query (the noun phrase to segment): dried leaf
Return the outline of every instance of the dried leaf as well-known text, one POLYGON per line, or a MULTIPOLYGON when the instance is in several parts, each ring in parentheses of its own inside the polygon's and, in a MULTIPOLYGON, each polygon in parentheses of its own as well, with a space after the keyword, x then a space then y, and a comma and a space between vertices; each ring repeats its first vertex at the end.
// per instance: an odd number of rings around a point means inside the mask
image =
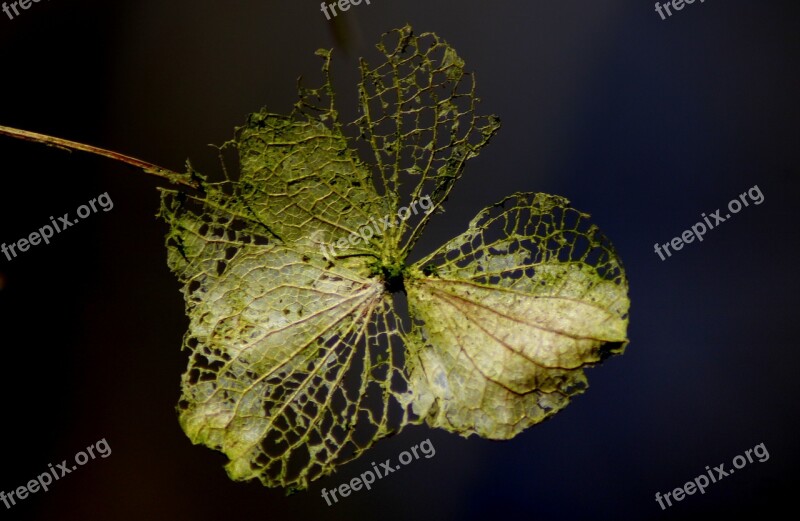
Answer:
POLYGON ((440 209, 468 159, 475 157, 500 126, 496 117, 476 115, 475 82, 454 50, 430 32, 416 37, 408 26, 388 33, 377 47, 385 61, 373 69, 362 59, 359 92, 362 115, 350 125, 340 123, 329 76, 330 52, 321 50, 325 83, 318 89, 304 89, 293 113, 287 117, 263 111, 252 115, 231 144, 239 154, 240 175, 215 184, 192 172, 200 191, 163 190, 162 217, 171 225, 167 241, 169 265, 183 283, 190 324, 184 344, 191 354, 179 407, 181 425, 192 441, 224 452, 230 460, 226 469, 234 480, 260 479, 265 485, 299 488, 361 454, 374 442, 411 424, 423 422, 461 434, 506 439, 556 412, 587 385, 582 369, 622 350, 627 340, 627 284, 619 260, 601 233, 563 198, 541 194, 517 194, 480 212, 467 231, 415 265, 406 265, 406 256, 436 209, 440 209), (387 227, 385 217, 424 197, 431 197, 432 211, 387 227), (407 291, 411 326, 405 328, 391 294, 407 291), (352 240, 366 226, 373 228, 369 238, 352 240), (319 245, 337 243, 335 254, 319 245))

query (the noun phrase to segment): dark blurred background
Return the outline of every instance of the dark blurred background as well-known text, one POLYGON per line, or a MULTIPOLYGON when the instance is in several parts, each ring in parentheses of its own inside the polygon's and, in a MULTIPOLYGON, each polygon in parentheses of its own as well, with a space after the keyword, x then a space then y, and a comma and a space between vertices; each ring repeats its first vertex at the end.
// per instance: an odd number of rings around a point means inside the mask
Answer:
POLYGON ((793 331, 799 306, 797 198, 800 194, 798 124, 799 7, 795 1, 697 1, 662 22, 649 1, 371 1, 327 22, 317 1, 56 1, 35 3, 12 21, 0 12, 0 123, 106 147, 179 170, 188 157, 199 171, 218 172, 217 152, 206 144, 225 142, 247 114, 265 105, 275 112, 289 112, 301 74, 312 84, 320 79, 317 47, 335 48, 334 75, 346 110, 354 108, 357 56, 375 57, 373 46, 381 33, 409 22, 419 31, 435 31, 454 46, 476 75, 484 112, 500 115, 504 127, 454 188, 446 214, 434 220, 417 249, 425 253, 461 231, 478 210, 514 191, 541 191, 564 195, 589 214, 614 243, 627 267, 632 299, 629 351, 588 372, 591 388, 564 411, 506 443, 463 437, 413 426, 299 495, 227 480, 223 455, 190 444, 179 427, 174 409, 187 356, 179 350, 188 321, 178 283, 165 265, 164 224, 156 219, 158 181, 108 160, 0 138, 0 242, 11 243, 106 191, 115 205, 9 262, 0 256, 1 392, 3 406, 0 490, 10 491, 104 437, 113 451, 7 510, 0 504, 2 519, 117 520, 162 519, 312 519, 457 520, 514 517, 543 520, 708 519, 712 516, 766 515, 792 506, 798 451, 798 349, 793 331), (765 198, 663 262, 653 251, 654 242, 664 243, 757 183, 765 198), (320 487, 333 488, 429 437, 437 455, 417 462, 328 508, 320 487), (771 455, 662 512, 653 495, 671 490, 762 442, 771 455))

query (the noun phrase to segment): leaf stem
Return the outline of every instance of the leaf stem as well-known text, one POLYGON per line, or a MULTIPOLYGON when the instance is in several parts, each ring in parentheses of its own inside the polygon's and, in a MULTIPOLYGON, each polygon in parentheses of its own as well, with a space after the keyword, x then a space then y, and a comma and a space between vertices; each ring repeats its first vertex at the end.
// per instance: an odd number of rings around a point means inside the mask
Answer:
POLYGON ((116 152, 101 148, 55 137, 0 125, 0 134, 26 141, 44 144, 69 151, 73 150, 82 151, 125 163, 140 169, 149 174, 166 179, 173 183, 179 184, 196 189, 199 188, 199 183, 187 174, 178 173, 151 163, 116 152))

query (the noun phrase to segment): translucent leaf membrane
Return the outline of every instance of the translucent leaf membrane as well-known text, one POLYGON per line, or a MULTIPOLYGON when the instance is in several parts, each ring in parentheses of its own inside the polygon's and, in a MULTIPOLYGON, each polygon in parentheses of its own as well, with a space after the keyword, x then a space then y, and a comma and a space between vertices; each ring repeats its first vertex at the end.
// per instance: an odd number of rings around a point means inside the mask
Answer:
MULTIPOLYGON (((369 143, 372 155, 364 160, 378 173, 382 186, 377 187, 391 202, 390 213, 396 213, 399 207, 406 206, 424 196, 430 196, 436 208, 444 201, 456 180, 461 177, 466 160, 477 155, 499 128, 499 121, 496 117, 478 115, 474 76, 464 71, 464 63, 453 48, 432 33, 414 35, 410 26, 386 34, 377 46, 385 61, 372 69, 362 58, 359 92, 362 115, 356 122, 364 139, 369 143)), ((401 250, 405 252, 414 244, 429 216, 424 214, 401 250)), ((407 223, 402 223, 392 247, 399 245, 407 223)))
POLYGON ((416 37, 408 26, 386 34, 378 47, 384 61, 373 68, 361 61, 361 116, 349 126, 340 123, 329 73, 331 53, 322 50, 324 83, 317 89, 301 88, 299 103, 288 117, 263 110, 250 116, 229 144, 239 153, 240 173, 220 183, 210 183, 195 171, 188 174, 195 192, 163 190, 161 216, 170 226, 167 242, 169 266, 182 283, 190 325, 183 341, 190 357, 178 408, 181 425, 192 441, 226 453, 228 474, 235 480, 259 479, 264 485, 300 489, 359 455, 379 439, 421 421, 462 434, 506 439, 557 411, 586 386, 583 368, 624 347, 627 321, 627 284, 616 254, 594 226, 561 197, 519 193, 479 213, 464 233, 416 265, 406 266, 405 259, 431 214, 392 227, 376 224, 427 195, 438 209, 470 158, 475 157, 499 127, 496 118, 476 115, 475 81, 453 49, 430 32, 416 37), (391 293, 407 291, 411 329, 402 327, 391 293), (358 135, 347 137, 344 129, 358 129, 358 135))
POLYGON ((481 212, 471 223, 467 231, 418 263, 407 283, 410 311, 415 320, 413 336, 419 345, 420 362, 411 379, 421 398, 414 406, 430 425, 466 435, 475 433, 488 438, 507 439, 565 407, 570 396, 587 388, 583 367, 600 361, 609 354, 621 352, 627 340, 627 284, 620 264, 610 244, 588 220, 588 216, 569 207, 564 198, 542 194, 517 194, 481 212))
POLYGON ((162 213, 171 225, 169 263, 183 283, 190 325, 183 345, 190 351, 190 364, 182 382, 183 394, 179 403, 180 423, 192 441, 224 452, 230 459, 226 469, 233 480, 259 479, 266 485, 299 488, 358 455, 377 440, 399 429, 409 421, 411 395, 403 369, 405 356, 395 317, 380 280, 367 279, 277 241, 252 240, 247 232, 233 232, 235 220, 207 208, 199 215, 167 193, 162 213))
MULTIPOLYGON (((308 241, 311 236, 318 242, 329 244, 359 232, 359 228, 370 222, 370 217, 388 214, 388 206, 375 190, 370 172, 349 148, 331 106, 315 115, 309 115, 297 110, 290 116, 275 115, 263 110, 249 116, 247 124, 238 130, 235 143, 238 150, 241 172, 236 189, 242 194, 233 207, 242 213, 249 212, 260 222, 267 224, 281 240, 287 242, 308 241)), ((349 242, 342 248, 342 255, 377 254, 374 244, 382 239, 382 230, 377 228, 374 242, 363 241, 349 242)))

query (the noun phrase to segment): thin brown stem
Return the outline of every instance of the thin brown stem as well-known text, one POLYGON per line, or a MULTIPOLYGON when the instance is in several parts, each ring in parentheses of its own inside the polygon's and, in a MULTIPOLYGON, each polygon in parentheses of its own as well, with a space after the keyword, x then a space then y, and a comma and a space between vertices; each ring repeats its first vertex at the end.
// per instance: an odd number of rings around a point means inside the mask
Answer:
POLYGON ((138 168, 149 174, 166 179, 174 183, 197 189, 199 185, 197 181, 193 179, 187 174, 178 173, 151 163, 129 156, 105 149, 55 137, 0 125, 0 134, 26 141, 44 144, 69 151, 74 150, 86 152, 119 161, 138 168))

